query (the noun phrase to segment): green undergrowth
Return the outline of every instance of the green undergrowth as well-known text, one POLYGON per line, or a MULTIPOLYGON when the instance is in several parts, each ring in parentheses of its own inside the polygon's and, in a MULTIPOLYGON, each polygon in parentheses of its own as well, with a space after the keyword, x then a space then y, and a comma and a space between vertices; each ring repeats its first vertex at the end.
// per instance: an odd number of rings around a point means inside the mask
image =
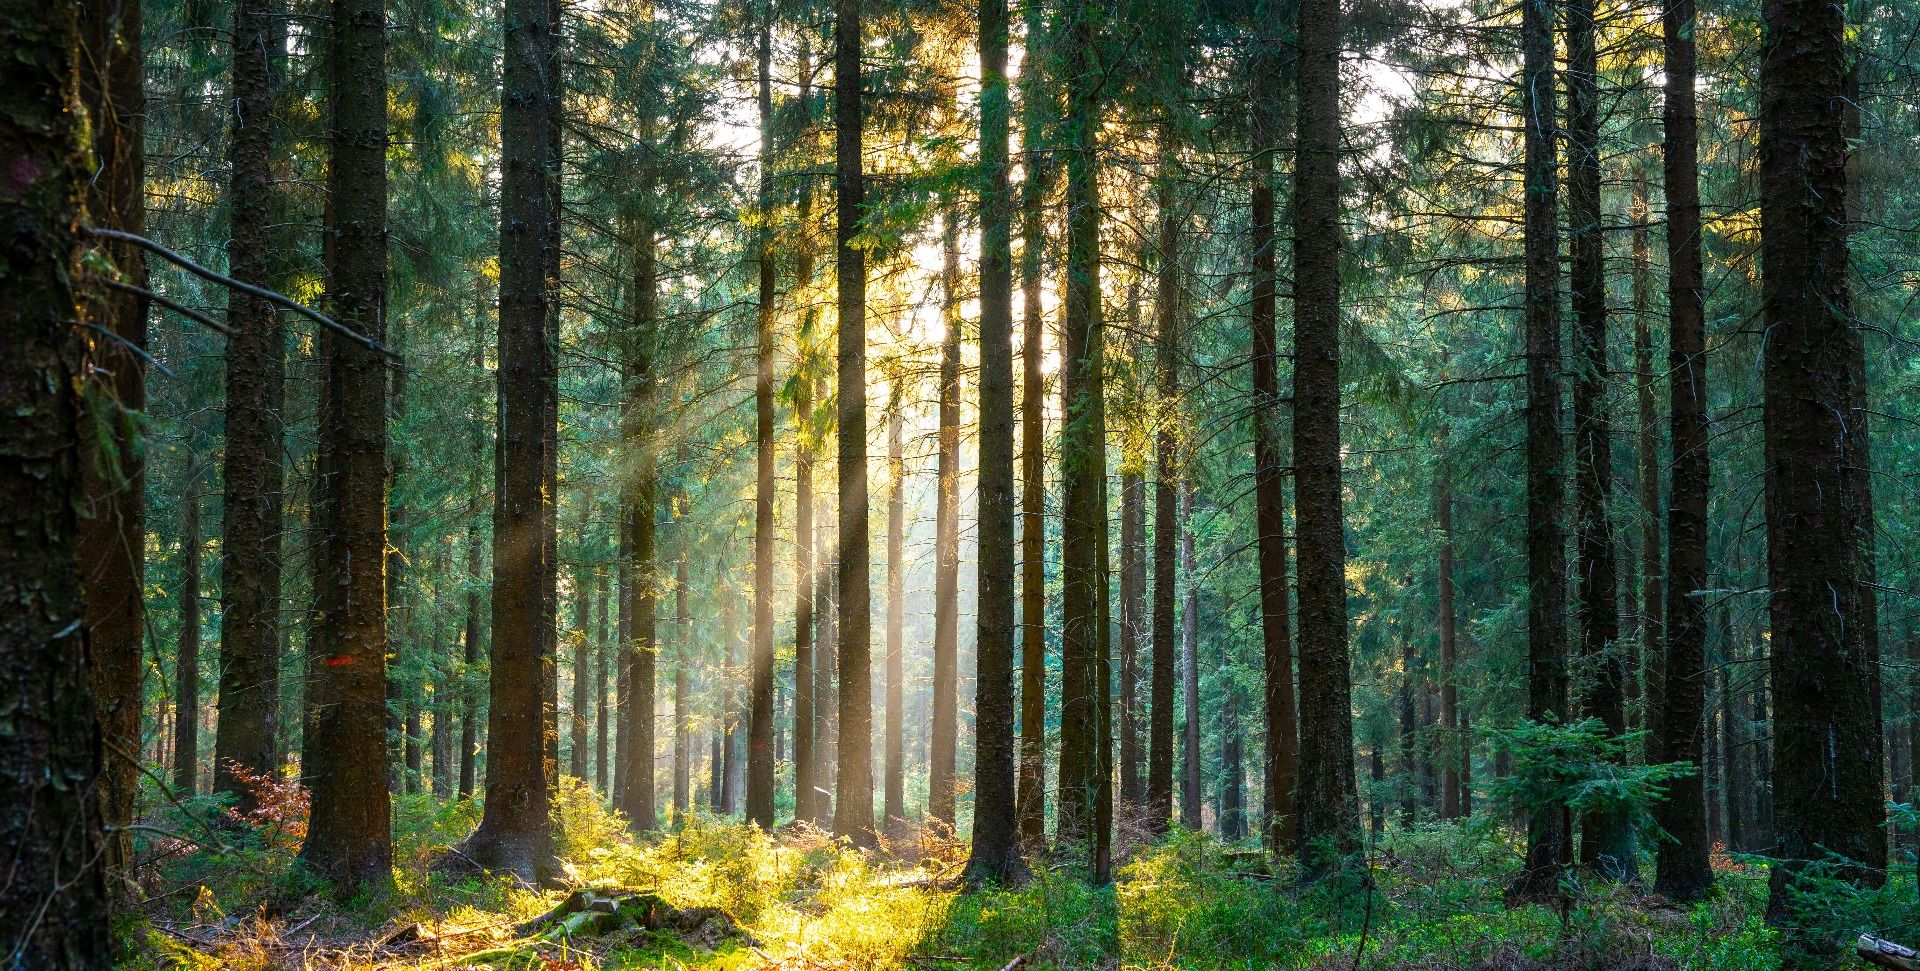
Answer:
MULTIPOLYGON (((142 850, 161 857, 147 870, 147 927, 134 929, 129 967, 234 968, 482 967, 508 969, 1003 968, 1016 958, 1031 969, 1117 968, 1719 968, 1761 971, 1781 967, 1781 942, 1763 920, 1767 883, 1762 861, 1717 859, 1720 886, 1705 902, 1676 907, 1632 887, 1570 883, 1564 906, 1504 907, 1502 893, 1519 860, 1514 832, 1490 819, 1395 828, 1368 846, 1368 868, 1304 888, 1289 862, 1270 868, 1259 855, 1186 832, 1126 852, 1112 887, 1090 888, 1072 859, 1052 860, 1019 888, 965 892, 954 889, 965 846, 931 839, 870 857, 803 826, 772 833, 702 815, 688 817, 663 835, 640 841, 585 788, 568 785, 555 812, 566 884, 646 890, 678 908, 713 907, 729 914, 742 933, 703 941, 635 929, 591 939, 534 942, 515 938, 510 927, 553 906, 559 891, 536 892, 499 879, 446 878, 427 867, 477 823, 477 807, 415 796, 395 800, 396 878, 391 892, 337 903, 299 872, 288 827, 227 826, 216 848, 146 834, 142 850), (386 934, 415 922, 441 944, 413 949, 375 946, 386 934)), ((1809 918, 1833 942, 1870 928, 1907 941, 1920 931, 1909 865, 1890 888, 1868 894, 1817 884, 1804 897, 1809 918)), ((205 799, 187 809, 218 814, 220 805, 205 799)))

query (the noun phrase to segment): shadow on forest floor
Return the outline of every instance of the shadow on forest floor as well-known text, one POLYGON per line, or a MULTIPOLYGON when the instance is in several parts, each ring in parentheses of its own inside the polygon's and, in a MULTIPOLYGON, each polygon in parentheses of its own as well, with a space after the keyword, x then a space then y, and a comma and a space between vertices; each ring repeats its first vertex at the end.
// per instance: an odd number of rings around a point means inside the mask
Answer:
MULTIPOLYGON (((124 968, 465 968, 571 971, 601 968, 802 969, 1127 968, 1473 969, 1477 971, 1779 967, 1775 934, 1760 921, 1766 886, 1761 868, 1721 856, 1721 890, 1701 904, 1679 909, 1631 888, 1571 886, 1566 908, 1504 908, 1500 894, 1518 861, 1513 832, 1488 820, 1398 828, 1370 850, 1367 874, 1303 889, 1286 863, 1270 873, 1257 854, 1237 853, 1206 837, 1179 832, 1156 843, 1125 846, 1113 887, 1089 888, 1072 860, 1054 860, 1022 888, 969 893, 952 888, 965 859, 965 844, 928 835, 891 844, 892 854, 863 855, 806 826, 771 833, 701 815, 659 837, 636 843, 588 790, 570 782, 559 801, 560 846, 569 885, 643 890, 666 917, 566 927, 527 925, 566 896, 491 879, 428 874, 428 863, 477 823, 477 807, 410 796, 395 800, 396 884, 388 894, 335 904, 293 872, 301 820, 226 828, 220 849, 162 836, 145 845, 145 921, 126 931, 133 944, 124 968), (725 917, 677 925, 673 915, 694 907, 725 917)), ((218 813, 218 804, 205 800, 188 807, 218 813)))

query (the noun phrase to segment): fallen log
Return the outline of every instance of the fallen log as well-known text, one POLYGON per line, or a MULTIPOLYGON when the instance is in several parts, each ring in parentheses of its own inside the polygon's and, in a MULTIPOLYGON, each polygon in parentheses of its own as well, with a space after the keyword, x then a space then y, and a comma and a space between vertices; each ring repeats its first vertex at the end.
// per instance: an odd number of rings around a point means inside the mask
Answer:
POLYGON ((1862 934, 1856 944, 1856 954, 1870 963, 1899 971, 1920 971, 1920 953, 1911 948, 1867 934, 1862 934))
POLYGON ((571 893, 551 910, 516 927, 516 934, 521 937, 539 936, 553 940, 583 936, 600 936, 631 928, 652 931, 671 931, 698 943, 711 944, 739 933, 730 916, 720 909, 710 907, 676 908, 654 893, 622 888, 582 888, 571 893))

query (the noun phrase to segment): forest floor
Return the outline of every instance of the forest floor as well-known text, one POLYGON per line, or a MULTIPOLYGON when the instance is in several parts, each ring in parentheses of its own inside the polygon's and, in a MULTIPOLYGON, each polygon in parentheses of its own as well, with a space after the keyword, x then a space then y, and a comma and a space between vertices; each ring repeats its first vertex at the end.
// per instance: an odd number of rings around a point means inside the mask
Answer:
POLYGON ((1571 886, 1565 906, 1506 908, 1501 893, 1520 859, 1514 832, 1483 817, 1465 823, 1394 826, 1370 848, 1368 875, 1303 890, 1290 872, 1269 873, 1257 853, 1237 852, 1192 833, 1127 848, 1113 887, 1089 888, 1071 863, 1055 863, 1018 890, 961 892, 953 884, 966 859, 963 843, 925 838, 874 856, 852 851, 815 829, 786 827, 774 834, 701 816, 653 840, 635 842, 586 789, 570 785, 559 799, 560 849, 569 886, 646 890, 649 904, 690 918, 596 930, 556 923, 527 927, 568 895, 495 880, 430 873, 428 868, 477 823, 477 805, 412 796, 395 799, 396 886, 385 894, 338 903, 300 879, 292 860, 303 825, 296 789, 250 824, 189 833, 221 807, 209 798, 189 803, 142 834, 144 917, 119 929, 133 944, 123 968, 478 968, 580 971, 595 969, 1083 968, 1530 969, 1778 968, 1776 934, 1764 925, 1765 871, 1758 863, 1716 856, 1721 888, 1703 903, 1678 908, 1634 888, 1571 886))

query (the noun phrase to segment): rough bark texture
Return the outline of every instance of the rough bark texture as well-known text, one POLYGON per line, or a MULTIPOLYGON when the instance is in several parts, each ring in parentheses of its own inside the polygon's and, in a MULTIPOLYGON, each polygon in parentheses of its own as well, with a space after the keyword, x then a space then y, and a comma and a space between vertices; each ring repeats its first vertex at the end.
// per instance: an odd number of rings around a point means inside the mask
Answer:
MULTIPOLYGON (((461 799, 470 799, 476 790, 477 774, 476 768, 481 702, 475 673, 478 669, 481 656, 482 617, 478 589, 470 588, 466 596, 466 614, 462 637, 463 678, 459 692, 461 709, 460 762, 457 796, 461 799)), ((469 509, 476 521, 469 529, 466 568, 468 578, 477 580, 482 569, 477 509, 469 509)))
MULTIPOLYGON (((1611 736, 1625 732, 1625 668, 1621 653, 1617 548, 1607 509, 1612 498, 1612 440, 1606 406, 1608 380, 1608 314, 1602 219, 1599 87, 1594 0, 1567 0, 1568 200, 1571 298, 1576 319, 1576 360, 1573 399, 1577 549, 1577 615, 1582 670, 1589 680, 1583 687, 1583 714, 1601 719, 1611 736)), ((1582 817, 1581 863, 1603 879, 1626 880, 1638 864, 1630 820, 1618 812, 1590 812, 1582 817)))
POLYGON ((897 381, 891 391, 887 423, 888 509, 886 542, 885 711, 885 769, 883 818, 888 834, 903 833, 907 827, 904 812, 905 785, 904 760, 904 607, 905 465, 903 451, 904 417, 901 410, 902 388, 897 381))
MULTIPOLYGON (((657 828, 655 761, 659 598, 661 586, 656 539, 658 465, 649 428, 657 377, 651 353, 658 328, 658 298, 657 239, 651 221, 643 218, 636 228, 633 333, 627 352, 628 425, 623 435, 634 451, 634 468, 626 493, 624 519, 632 582, 631 610, 624 650, 628 657, 620 704, 627 743, 617 803, 637 833, 657 828)), ((731 637, 733 625, 722 625, 731 637)))
MULTIPOLYGON (((144 641, 145 473, 136 421, 121 419, 115 412, 142 413, 146 406, 144 364, 137 350, 146 347, 148 306, 143 296, 93 287, 88 295, 85 320, 101 329, 87 332, 89 373, 102 400, 82 414, 83 445, 92 459, 83 466, 83 511, 76 543, 81 568, 95 701, 107 748, 98 790, 108 831, 106 862, 116 898, 131 898, 131 836, 116 827, 132 822, 139 767, 144 641)), ((126 0, 87 0, 80 19, 83 56, 76 63, 96 167, 86 182, 86 214, 95 226, 140 234, 144 232, 144 115, 142 20, 140 4, 126 0)), ((125 284, 148 285, 143 251, 127 243, 103 242, 97 248, 125 284)))
MULTIPOLYGON (((806 339, 815 329, 815 312, 810 306, 796 342, 794 371, 795 475, 795 579, 794 633, 795 647, 794 735, 795 820, 819 823, 816 793, 814 658, 814 620, 815 555, 813 473, 816 438, 813 393, 814 354, 806 339)), ((813 284, 814 259, 810 236, 803 231, 796 249, 796 285, 804 290, 813 284)), ((803 44, 799 68, 801 87, 799 97, 803 124, 811 125, 811 53, 803 44)), ((803 180, 798 194, 799 226, 813 226, 813 180, 803 180)))
POLYGON ((1638 605, 1635 641, 1641 664, 1629 670, 1629 691, 1638 683, 1641 715, 1640 726, 1647 734, 1648 755, 1657 761, 1662 740, 1658 720, 1659 710, 1660 672, 1664 669, 1662 532, 1661 528, 1659 432, 1656 424, 1653 362, 1651 257, 1647 179, 1636 171, 1630 217, 1636 228, 1631 232, 1633 332, 1637 432, 1636 447, 1637 498, 1640 516, 1638 605))
POLYGON ((1462 817, 1462 765, 1470 756, 1461 728, 1458 699, 1458 644, 1455 581, 1455 546, 1450 464, 1445 449, 1446 434, 1442 431, 1440 459, 1435 468, 1435 510, 1440 539, 1437 568, 1438 632, 1440 652, 1440 717, 1441 741, 1440 818, 1450 820, 1462 817))
POLYGON ((1121 477, 1119 584, 1120 588, 1118 728, 1119 798, 1130 822, 1138 818, 1144 808, 1144 757, 1139 714, 1140 698, 1140 648, 1147 634, 1145 615, 1146 562, 1145 557, 1145 489, 1143 476, 1137 471, 1123 470, 1121 477))
MULTIPOLYGON (((589 744, 590 725, 588 713, 591 707, 591 664, 598 653, 591 633, 592 603, 593 596, 590 575, 586 570, 575 574, 574 586, 575 626, 576 633, 572 661, 571 707, 568 720, 569 732, 569 747, 568 772, 576 779, 584 780, 588 778, 590 749, 589 744)), ((584 505, 591 510, 590 500, 584 505)))
MULTIPOLYGON (((1672 438, 1671 495, 1667 521, 1668 555, 1663 656, 1657 702, 1657 722, 1662 740, 1657 761, 1700 763, 1706 692, 1705 646, 1707 629, 1706 602, 1699 592, 1708 587, 1708 429, 1699 201, 1697 182, 1697 124, 1695 104, 1694 0, 1668 0, 1663 10, 1666 99, 1663 116, 1669 276, 1670 401, 1672 438)), ((1713 884, 1700 774, 1672 781, 1668 799, 1656 810, 1660 824, 1672 838, 1659 843, 1655 889, 1677 899, 1695 899, 1713 884)))
POLYGON ((82 487, 82 465, 89 461, 79 427, 82 350, 71 320, 75 303, 70 277, 83 160, 78 148, 79 119, 70 98, 76 78, 78 5, 0 1, 0 140, 7 154, 7 191, 0 194, 0 218, 9 229, 0 249, 0 273, 8 282, 8 297, 0 306, 0 433, 0 694, 7 706, 0 747, 0 872, 7 873, 7 891, 0 894, 0 944, 14 966, 26 968, 105 968, 111 965, 101 800, 95 797, 103 764, 103 741, 90 680, 82 570, 74 549, 79 525, 73 498, 82 487))
POLYGON ((1271 17, 1262 17, 1252 54, 1251 118, 1253 169, 1250 239, 1253 269, 1249 321, 1252 328, 1253 442, 1260 616, 1263 648, 1265 728, 1267 733, 1263 841, 1275 853, 1290 853, 1299 846, 1297 803, 1299 739, 1297 721, 1285 513, 1284 468, 1279 421, 1278 347, 1276 329, 1276 257, 1274 156, 1280 123, 1282 90, 1280 41, 1271 17))
POLYGON ((1009 168, 1010 112, 1007 72, 1009 21, 1007 0, 980 0, 978 46, 982 75, 980 147, 980 305, 978 571, 976 653, 974 820, 971 851, 964 878, 971 885, 1012 883, 1025 877, 1016 804, 1013 676, 1015 611, 1013 422, 1011 195, 1009 168))
MULTIPOLYGON (((1526 449, 1528 620, 1528 718, 1538 723, 1569 718, 1565 636, 1566 564, 1564 545, 1564 443, 1562 431, 1562 372, 1558 286, 1557 168, 1554 33, 1557 0, 1523 0, 1521 102, 1524 125, 1524 225, 1525 243, 1524 350, 1527 376, 1526 449)), ((1564 807, 1550 807, 1529 814, 1526 862, 1511 892, 1516 899, 1549 898, 1558 895, 1561 875, 1571 856, 1571 821, 1564 807)))
POLYGON ((1790 889, 1806 862, 1834 853, 1859 867, 1842 874, 1875 886, 1884 880, 1886 859, 1877 666, 1869 633, 1875 626, 1863 490, 1869 457, 1862 369, 1862 337, 1853 319, 1849 258, 1847 112, 1836 110, 1849 93, 1845 13, 1841 6, 1801 0, 1777 0, 1766 5, 1760 131, 1763 243, 1764 439, 1775 751, 1774 794, 1781 864, 1774 869, 1770 918, 1790 922, 1790 889))
POLYGON ((1340 293, 1339 269, 1340 227, 1339 0, 1304 0, 1300 5, 1297 156, 1294 186, 1295 369, 1294 378, 1294 449, 1299 572, 1300 695, 1298 837, 1310 873, 1349 858, 1358 846, 1358 806, 1354 774, 1341 472, 1340 293))
POLYGON ((1104 332, 1100 303, 1100 216, 1096 158, 1100 77, 1094 65, 1095 18, 1101 15, 1088 2, 1077 0, 1064 13, 1061 59, 1069 94, 1065 120, 1068 245, 1061 380, 1063 424, 1058 445, 1062 486, 1062 649, 1060 753, 1056 839, 1067 844, 1087 843, 1098 882, 1103 834, 1099 827, 1103 743, 1100 715, 1109 686, 1099 677, 1107 649, 1102 612, 1108 570, 1104 554, 1107 525, 1105 484, 1104 332))
POLYGON ((955 820, 955 771, 957 732, 959 522, 960 370, 960 316, 958 227, 950 209, 944 220, 942 281, 945 325, 939 369, 936 475, 935 611, 928 775, 928 816, 940 826, 953 827, 955 820))
POLYGON ((836 153, 838 293, 838 424, 839 491, 838 618, 838 740, 834 832, 863 848, 874 846, 871 740, 870 616, 865 337, 866 252, 853 244, 860 228, 864 198, 861 50, 863 0, 835 0, 836 153))
MULTIPOLYGON (((1046 88, 1037 70, 1021 74, 1023 137, 1021 221, 1022 378, 1020 412, 1020 729, 1017 801, 1021 843, 1031 847, 1044 843, 1046 730, 1045 645, 1045 379, 1043 369, 1044 312, 1042 298, 1043 259, 1046 237, 1044 206, 1051 175, 1050 159, 1035 143, 1044 116, 1042 108, 1046 88)), ((1040 4, 1027 5, 1025 39, 1028 52, 1039 52, 1043 27, 1040 4)))
POLYGON ((481 865, 532 880, 544 879, 555 863, 548 815, 550 794, 544 769, 544 638, 542 631, 544 573, 553 565, 545 560, 546 505, 552 500, 544 490, 544 443, 556 430, 547 422, 543 376, 549 354, 547 265, 549 248, 559 245, 548 186, 554 166, 546 79, 554 51, 553 21, 548 0, 513 0, 504 8, 505 52, 501 123, 503 176, 501 190, 497 478, 494 518, 488 768, 483 821, 466 845, 466 853, 481 865))
POLYGON ((688 565, 684 542, 676 562, 675 622, 676 634, 676 659, 673 706, 674 731, 673 806, 676 815, 684 814, 690 808, 691 776, 691 724, 689 706, 689 668, 692 663, 692 625, 688 593, 688 565))
POLYGON ((1178 636, 1175 609, 1179 579, 1176 562, 1180 470, 1177 403, 1180 398, 1179 358, 1181 299, 1182 224, 1171 166, 1176 163, 1171 128, 1162 135, 1162 179, 1158 188, 1158 276, 1156 282, 1156 338, 1155 365, 1158 369, 1159 393, 1164 412, 1155 438, 1152 620, 1152 640, 1145 818, 1150 833, 1165 834, 1172 817, 1176 647, 1178 636))
POLYGON ((1181 676, 1184 718, 1181 746, 1182 779, 1181 783, 1180 818, 1182 827, 1191 832, 1200 832, 1202 827, 1202 786, 1199 701, 1199 678, 1197 654, 1198 589, 1195 581, 1195 538, 1191 529, 1192 485, 1184 479, 1180 483, 1179 509, 1180 551, 1180 575, 1186 579, 1182 594, 1181 627, 1181 676))
POLYGON ((197 765, 199 742, 200 701, 199 697, 201 633, 201 580, 202 544, 197 475, 191 475, 182 502, 182 579, 178 597, 180 630, 176 654, 175 691, 175 728, 172 773, 173 787, 181 797, 190 797, 198 792, 197 765))
POLYGON ((758 102, 761 132, 760 189, 763 218, 759 241, 757 282, 755 411, 756 419, 756 473, 750 702, 745 807, 747 819, 768 830, 773 826, 775 775, 773 746, 774 724, 773 689, 774 667, 773 627, 774 543, 774 320, 777 280, 770 223, 773 183, 770 165, 774 148, 771 70, 772 43, 771 34, 772 4, 762 9, 758 48, 758 102))
MULTIPOLYGON (((325 574, 319 581, 323 613, 313 732, 307 737, 303 770, 311 795, 310 824, 300 858, 344 894, 391 881, 390 806, 386 767, 386 608, 383 570, 386 536, 387 365, 378 354, 354 342, 329 336, 320 449, 324 452, 325 574)), ((335 320, 376 342, 383 339, 386 282, 386 25, 382 0, 333 0, 330 42, 333 120, 329 168, 329 301, 335 320)))

